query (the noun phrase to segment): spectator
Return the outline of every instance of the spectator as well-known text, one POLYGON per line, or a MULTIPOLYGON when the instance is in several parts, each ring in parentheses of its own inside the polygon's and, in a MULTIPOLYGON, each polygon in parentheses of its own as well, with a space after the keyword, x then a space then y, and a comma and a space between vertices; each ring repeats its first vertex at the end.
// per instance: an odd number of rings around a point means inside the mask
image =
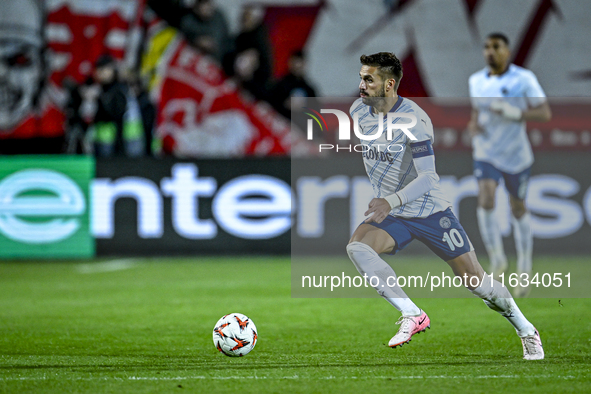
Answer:
POLYGON ((241 19, 241 28, 240 33, 234 38, 234 50, 224 59, 224 69, 227 74, 234 77, 238 81, 242 88, 249 92, 255 99, 259 100, 270 101, 269 83, 271 75, 271 59, 267 31, 263 24, 263 9, 252 6, 248 6, 244 8, 241 19))
POLYGON ((232 43, 226 18, 221 10, 215 6, 214 0, 194 0, 192 7, 188 8, 183 5, 184 2, 177 0, 148 0, 147 4, 159 17, 163 19, 171 26, 179 30, 185 37, 187 41, 200 50, 216 59, 220 64, 226 55, 231 49, 232 43))
POLYGON ((156 108, 150 98, 149 94, 142 84, 142 80, 135 75, 130 80, 130 90, 134 97, 136 98, 141 116, 141 120, 143 128, 145 153, 146 156, 151 156, 157 148, 157 144, 154 144, 154 139, 153 139, 155 127, 156 115, 156 108))
POLYGON ((178 27, 185 36, 187 40, 200 50, 212 56, 221 64, 224 56, 229 50, 230 38, 228 26, 226 19, 221 10, 216 7, 213 0, 196 0, 191 10, 183 15, 180 19, 178 27))
POLYGON ((289 73, 276 83, 272 91, 272 103, 276 110, 285 117, 289 119, 291 112, 291 105, 298 105, 298 107, 304 106, 304 102, 300 105, 291 102, 297 98, 316 97, 316 91, 307 81, 305 75, 306 61, 303 51, 295 51, 290 57, 288 65, 289 73))
POLYGON ((95 155, 99 157, 107 157, 116 155, 137 156, 143 155, 144 150, 143 146, 144 142, 143 128, 139 106, 137 100, 128 87, 119 81, 115 60, 109 55, 102 55, 95 64, 94 79, 100 86, 100 91, 97 100, 97 109, 93 120, 95 155))
POLYGON ((234 40, 234 44, 236 52, 241 52, 252 48, 256 50, 258 54, 258 60, 259 66, 254 74, 254 79, 262 84, 267 85, 270 80, 272 71, 271 68, 271 54, 268 33, 263 23, 264 11, 261 7, 248 6, 244 8, 241 18, 241 30, 234 40))
POLYGON ((66 125, 66 135, 64 152, 68 154, 88 153, 84 143, 85 138, 88 125, 84 120, 81 114, 81 108, 84 101, 80 88, 74 79, 70 77, 66 77, 62 83, 63 90, 67 98, 64 108, 64 112, 67 118, 66 125))

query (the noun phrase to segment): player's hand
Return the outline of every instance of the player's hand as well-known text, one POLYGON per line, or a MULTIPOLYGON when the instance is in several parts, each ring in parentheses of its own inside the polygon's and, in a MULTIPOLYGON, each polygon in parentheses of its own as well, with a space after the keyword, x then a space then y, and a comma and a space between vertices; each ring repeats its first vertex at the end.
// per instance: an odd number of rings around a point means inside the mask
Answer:
POLYGON ((373 214, 364 221, 364 223, 372 223, 370 222, 380 223, 384 220, 392 209, 388 201, 382 198, 375 198, 370 201, 368 210, 363 214, 366 216, 373 214))
POLYGON ((490 109, 491 111, 500 115, 506 119, 512 121, 521 121, 522 119, 523 113, 521 109, 513 105, 506 101, 500 100, 496 100, 491 103, 490 109))

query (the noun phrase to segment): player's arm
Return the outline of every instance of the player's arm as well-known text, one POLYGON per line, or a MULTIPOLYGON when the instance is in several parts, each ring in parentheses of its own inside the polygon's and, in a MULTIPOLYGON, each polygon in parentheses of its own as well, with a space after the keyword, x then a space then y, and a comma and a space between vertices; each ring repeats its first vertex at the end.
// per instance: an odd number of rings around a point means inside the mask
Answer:
POLYGON ((552 117, 552 113, 549 105, 547 101, 539 105, 531 108, 523 112, 522 116, 522 120, 526 121, 543 122, 548 122, 552 117))
POLYGON ((527 110, 523 110, 511 104, 509 101, 497 100, 491 104, 491 110, 509 120, 514 121, 529 121, 546 122, 550 120, 552 115, 548 102, 546 101, 536 106, 528 108, 527 110))
POLYGON ((381 223, 387 216, 391 210, 421 197, 435 187, 439 179, 435 169, 435 159, 430 139, 410 144, 413 157, 413 162, 417 173, 417 177, 403 188, 394 194, 380 198, 373 198, 369 205, 369 209, 364 213, 367 215, 374 214, 364 221, 367 223, 374 222, 381 223))
POLYGON ((548 101, 544 92, 536 77, 533 73, 529 73, 528 75, 526 88, 524 93, 528 101, 528 109, 523 112, 522 120, 526 121, 547 122, 552 118, 552 113, 548 101))
POLYGON ((436 172, 435 165, 435 159, 432 145, 430 140, 426 140, 410 144, 413 158, 413 163, 417 172, 417 177, 403 188, 394 194, 397 198, 390 196, 384 197, 391 205, 391 209, 415 200, 427 193, 434 188, 439 180, 439 176, 436 172))
POLYGON ((504 117, 509 120, 516 121, 529 121, 546 122, 550 120, 552 116, 551 110, 543 90, 534 74, 530 72, 523 76, 525 85, 524 91, 524 95, 528 101, 528 109, 522 110, 511 103, 510 98, 505 101, 494 101, 491 105, 491 110, 504 117))
POLYGON ((478 105, 478 95, 475 89, 476 82, 475 81, 476 76, 472 75, 469 80, 469 88, 471 100, 472 109, 471 110, 471 117, 468 123, 467 128, 470 135, 472 137, 476 136, 484 131, 478 122, 479 110, 477 109, 478 105))

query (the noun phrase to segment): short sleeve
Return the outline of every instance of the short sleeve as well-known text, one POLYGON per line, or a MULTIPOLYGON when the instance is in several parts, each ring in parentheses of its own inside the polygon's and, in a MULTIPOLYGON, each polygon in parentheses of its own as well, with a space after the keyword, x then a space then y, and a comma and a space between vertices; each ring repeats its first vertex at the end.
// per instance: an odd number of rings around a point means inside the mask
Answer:
POLYGON ((530 71, 525 79, 524 94, 530 106, 535 107, 540 105, 547 101, 546 96, 535 75, 530 71))
POLYGON ((415 112, 414 114, 417 118, 417 123, 410 131, 418 140, 409 142, 414 143, 421 141, 431 141, 433 144, 433 128, 432 123, 429 117, 423 112, 415 112))
POLYGON ((468 81, 470 101, 473 109, 480 110, 483 106, 488 107, 488 95, 484 94, 482 90, 482 86, 488 72, 487 69, 477 71, 470 76, 468 81))

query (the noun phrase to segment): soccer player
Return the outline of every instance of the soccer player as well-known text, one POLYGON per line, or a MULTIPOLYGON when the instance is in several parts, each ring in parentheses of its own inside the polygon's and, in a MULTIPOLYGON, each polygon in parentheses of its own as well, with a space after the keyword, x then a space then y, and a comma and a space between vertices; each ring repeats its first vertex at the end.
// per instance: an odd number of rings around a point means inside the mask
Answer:
MULTIPOLYGON (((501 177, 509 193, 513 222, 513 230, 517 253, 517 273, 531 277, 533 240, 530 227, 530 216, 524 203, 531 167, 534 161, 532 150, 526 132, 525 121, 548 121, 551 117, 551 112, 544 93, 534 74, 528 70, 509 63, 510 52, 508 38, 500 33, 492 33, 487 38, 484 47, 484 56, 488 66, 472 75, 469 80, 469 88, 473 106, 471 119, 468 125, 472 138, 474 166, 474 174, 478 181, 479 189, 477 215, 481 236, 489 256, 491 272, 498 276, 507 269, 508 265, 504 251, 502 239, 495 215, 495 193, 501 177)), ((524 297, 530 292, 528 287, 517 286, 514 290, 515 297, 524 297)))
MULTIPOLYGON (((395 278, 395 272, 379 255, 383 253, 394 254, 408 245, 415 238, 424 243, 438 256, 449 264, 456 276, 467 276, 466 286, 473 294, 483 299, 488 306, 502 315, 513 325, 523 344, 524 358, 528 360, 544 359, 544 353, 538 331, 524 316, 506 288, 484 272, 476 257, 471 242, 454 214, 439 185, 439 178, 435 170, 435 161, 432 147, 433 131, 431 120, 417 104, 396 94, 403 73, 399 59, 392 53, 381 52, 367 56, 361 56, 360 82, 359 87, 361 97, 354 102, 350 111, 352 117, 358 121, 360 131, 367 139, 362 139, 364 164, 376 197, 370 201, 366 216, 371 215, 355 230, 346 248, 348 255, 360 274, 379 279, 374 289, 401 313, 399 330, 389 342, 389 347, 396 347, 409 342, 414 334, 425 331, 430 325, 430 320, 426 313, 413 303, 399 286, 389 286, 389 277, 395 278), (394 129, 390 140, 387 133, 388 113, 392 113, 391 122, 402 127, 406 124, 415 141, 401 129, 394 129), (382 134, 374 139, 369 135, 376 135, 380 124, 384 125, 382 134), (409 116, 414 116, 416 121, 414 125, 409 124, 409 116)), ((371 280, 369 285, 374 285, 376 280, 371 280)))

